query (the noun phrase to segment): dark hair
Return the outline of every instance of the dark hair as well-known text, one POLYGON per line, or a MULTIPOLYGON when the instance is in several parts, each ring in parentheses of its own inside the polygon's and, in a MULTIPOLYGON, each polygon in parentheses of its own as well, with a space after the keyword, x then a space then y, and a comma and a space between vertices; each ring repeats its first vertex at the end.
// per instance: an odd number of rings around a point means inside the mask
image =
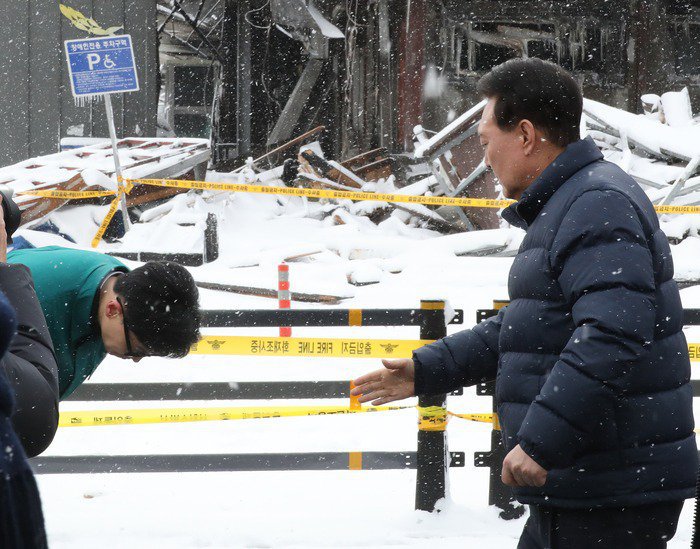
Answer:
POLYGON ((135 334, 152 355, 179 358, 188 354, 191 346, 201 338, 199 330, 201 318, 198 301, 198 290, 191 274, 179 264, 167 261, 153 261, 120 276, 115 283, 114 290, 124 301, 124 323, 135 334))
POLYGON ((480 79, 477 86, 479 92, 489 99, 496 98, 494 111, 497 124, 501 129, 511 129, 522 120, 526 119, 543 132, 547 139, 558 146, 564 147, 580 138, 580 124, 583 102, 582 94, 579 86, 570 73, 552 62, 534 58, 515 58, 507 61, 495 67, 480 79))

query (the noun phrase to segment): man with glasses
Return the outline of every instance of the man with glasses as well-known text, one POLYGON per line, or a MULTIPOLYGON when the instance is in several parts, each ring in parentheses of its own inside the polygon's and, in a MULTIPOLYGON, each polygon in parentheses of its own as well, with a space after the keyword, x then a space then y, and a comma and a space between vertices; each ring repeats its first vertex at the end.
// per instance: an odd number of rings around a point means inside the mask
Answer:
MULTIPOLYGON (((95 252, 51 246, 42 248, 16 250, 8 254, 8 263, 22 264, 29 268, 53 345, 54 356, 50 355, 38 360, 6 363, 7 359, 1 362, 9 374, 15 393, 17 408, 13 422, 28 455, 37 455, 46 449, 52 440, 58 425, 58 400, 66 398, 95 371, 107 354, 137 362, 147 356, 179 358, 188 354, 190 348, 199 338, 200 316, 198 302, 198 290, 192 277, 184 267, 172 262, 151 262, 131 271, 115 258, 95 252), (51 367, 54 357, 56 366, 51 367)), ((12 346, 8 354, 11 358, 14 351, 12 346)))

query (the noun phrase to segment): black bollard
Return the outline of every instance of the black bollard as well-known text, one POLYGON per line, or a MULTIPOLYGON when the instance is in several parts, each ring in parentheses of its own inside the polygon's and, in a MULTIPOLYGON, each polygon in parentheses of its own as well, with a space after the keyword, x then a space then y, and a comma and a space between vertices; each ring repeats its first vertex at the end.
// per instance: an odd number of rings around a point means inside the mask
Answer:
MULTIPOLYGON (((448 467, 447 438, 445 429, 446 421, 446 394, 421 396, 419 400, 419 428, 417 442, 416 509, 433 512, 437 502, 446 496, 448 467)), ((445 309, 445 301, 434 301, 426 300, 421 302, 422 317, 420 327, 420 338, 426 340, 436 340, 446 336, 445 309)))
POLYGON ((212 213, 208 213, 206 221, 206 225, 204 233, 204 252, 203 263, 209 263, 214 261, 218 258, 219 254, 218 232, 217 219, 216 215, 212 213))

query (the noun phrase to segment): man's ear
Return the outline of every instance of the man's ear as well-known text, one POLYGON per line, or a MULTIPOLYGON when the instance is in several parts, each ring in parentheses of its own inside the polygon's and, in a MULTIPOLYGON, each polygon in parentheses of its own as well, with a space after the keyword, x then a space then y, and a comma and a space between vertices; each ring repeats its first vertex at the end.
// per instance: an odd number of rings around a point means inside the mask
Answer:
POLYGON ((122 315, 122 309, 119 303, 115 300, 109 300, 105 307, 105 316, 109 318, 113 318, 122 315))
POLYGON ((527 156, 534 152, 536 144, 536 131, 534 126, 528 119, 522 119, 518 125, 518 130, 520 134, 520 138, 522 141, 523 153, 527 156))

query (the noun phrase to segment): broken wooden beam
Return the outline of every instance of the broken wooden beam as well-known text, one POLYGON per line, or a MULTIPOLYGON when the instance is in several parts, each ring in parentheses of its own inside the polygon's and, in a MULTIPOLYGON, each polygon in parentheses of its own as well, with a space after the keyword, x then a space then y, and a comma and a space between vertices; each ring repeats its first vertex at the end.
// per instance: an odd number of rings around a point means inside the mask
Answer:
POLYGON ((319 156, 310 148, 301 152, 302 158, 308 162, 309 166, 325 178, 349 187, 360 189, 362 186, 362 180, 341 165, 336 163, 332 163, 319 156))
MULTIPOLYGON (((210 282, 196 281, 196 284, 199 288, 253 296, 277 299, 278 295, 276 289, 265 288, 217 283, 210 282)), ((315 294, 295 292, 291 292, 291 300, 294 301, 314 303, 339 304, 343 300, 348 299, 353 296, 339 296, 323 294, 315 294)))

